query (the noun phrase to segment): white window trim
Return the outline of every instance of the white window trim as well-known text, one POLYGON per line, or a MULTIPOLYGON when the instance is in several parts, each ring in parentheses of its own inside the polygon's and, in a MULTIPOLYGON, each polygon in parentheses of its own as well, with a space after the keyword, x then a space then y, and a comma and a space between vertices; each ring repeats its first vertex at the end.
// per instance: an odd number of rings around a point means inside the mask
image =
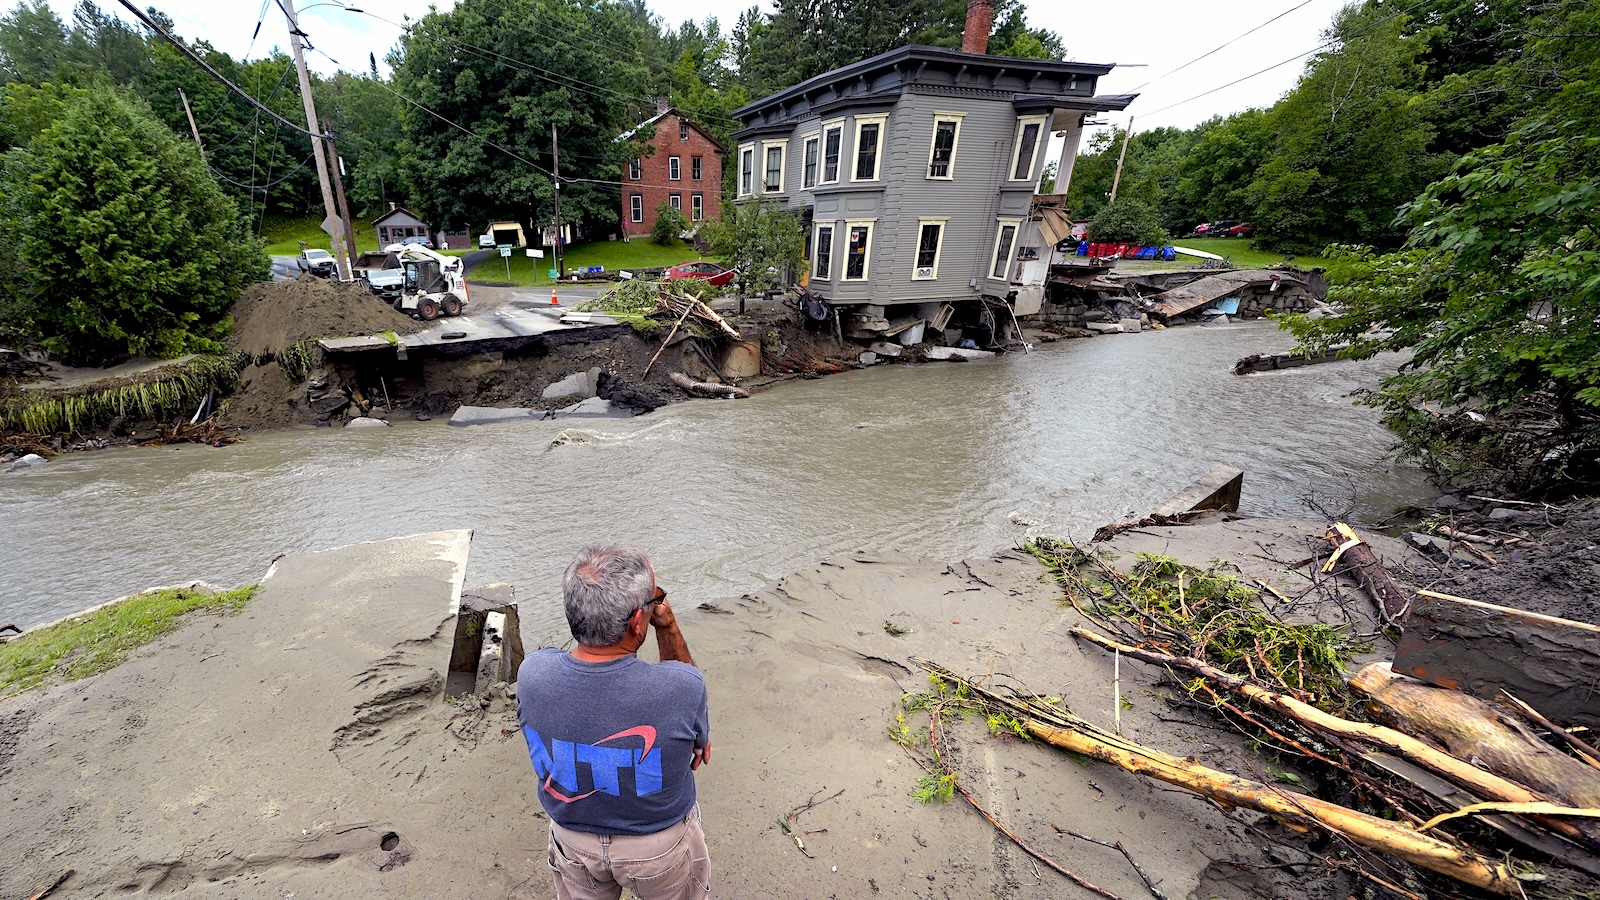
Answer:
POLYGON ((923 218, 918 220, 917 239, 913 247, 912 258, 912 280, 936 280, 938 276, 938 269, 942 254, 942 246, 943 240, 948 230, 948 218, 923 218), (917 255, 920 249, 920 239, 924 227, 929 225, 939 225, 940 227, 932 269, 932 274, 927 276, 917 276, 917 255))
POLYGON ((762 161, 761 174, 762 193, 769 194, 781 194, 785 193, 788 140, 784 141, 763 142, 761 146, 762 151, 760 157, 762 161), (773 149, 778 149, 780 153, 780 161, 778 169, 778 188, 768 190, 766 181, 768 152, 773 149))
POLYGON ((681 157, 675 155, 669 157, 669 180, 676 181, 682 180, 681 176, 682 172, 681 157))
POLYGON ((642 160, 636 157, 629 164, 629 179, 632 181, 638 181, 642 180, 642 160))
POLYGON ((630 194, 630 221, 633 223, 641 223, 643 220, 643 196, 640 194, 630 194))
POLYGON ((930 140, 930 146, 928 164, 925 170, 925 177, 929 180, 942 180, 953 181, 958 148, 962 125, 965 113, 957 112, 943 112, 935 111, 934 116, 934 128, 930 140), (933 163, 939 124, 948 121, 952 122, 956 125, 951 151, 948 172, 946 176, 935 176, 931 174, 931 167, 933 163))
POLYGON ((851 182, 865 182, 878 181, 882 173, 887 133, 886 122, 887 114, 855 117, 854 140, 850 157, 851 182), (857 178, 861 131, 864 125, 878 124, 878 136, 874 159, 874 170, 870 178, 857 178))
POLYGON ((1018 218, 998 218, 997 223, 996 233, 988 259, 988 267, 986 271, 986 277, 991 280, 1009 282, 1012 265, 1015 261, 1018 247, 1018 241, 1021 235, 1021 226, 1022 220, 1018 218), (994 268, 998 259, 1000 243, 1004 230, 1008 225, 1014 228, 1010 251, 1004 265, 1002 273, 998 277, 994 273, 994 268))
POLYGON ((703 217, 704 204, 703 201, 703 195, 697 193, 691 196, 691 221, 701 221, 703 217))
POLYGON ((756 145, 753 143, 740 145, 738 149, 738 168, 736 174, 736 195, 741 198, 751 196, 755 185, 755 153, 756 145), (744 179, 745 168, 744 164, 747 154, 750 160, 750 168, 751 178, 748 187, 744 179))
POLYGON ((811 258, 812 262, 812 278, 817 280, 832 281, 832 269, 838 256, 837 250, 838 244, 838 227, 836 221, 817 223, 814 229, 811 258), (820 244, 820 233, 823 228, 830 229, 830 243, 829 264, 827 272, 819 272, 816 266, 820 244))
POLYGON ((817 146, 816 168, 815 175, 820 180, 823 165, 821 137, 820 132, 814 132, 801 137, 802 149, 801 174, 802 182, 802 190, 808 190, 817 186, 818 181, 813 181, 808 184, 805 179, 805 170, 807 151, 807 147, 813 143, 817 146))
POLYGON ((876 218, 866 219, 847 220, 844 224, 845 244, 844 266, 841 270, 840 281, 859 282, 869 281, 871 274, 871 264, 874 242, 876 235, 876 218), (850 236, 851 229, 858 226, 864 226, 868 228, 868 232, 865 252, 863 260, 863 274, 858 278, 847 277, 850 236))
POLYGON ((1006 181, 1011 182, 1038 180, 1032 172, 1040 167, 1041 153, 1039 145, 1048 135, 1046 124, 1048 115, 1034 115, 1018 117, 1014 141, 1013 153, 1010 160, 1006 181), (1028 124, 1039 124, 1030 170, 1026 176, 1021 178, 1014 177, 1022 146, 1022 137, 1028 124))
POLYGON ((673 193, 668 197, 669 206, 681 212, 682 208, 682 197, 681 193, 673 193))
POLYGON ((845 119, 840 119, 823 123, 821 134, 823 140, 819 146, 819 185, 832 185, 840 183, 843 169, 847 163, 847 149, 843 141, 845 119), (828 133, 836 129, 839 133, 839 170, 833 179, 829 180, 824 177, 826 162, 826 145, 828 133))

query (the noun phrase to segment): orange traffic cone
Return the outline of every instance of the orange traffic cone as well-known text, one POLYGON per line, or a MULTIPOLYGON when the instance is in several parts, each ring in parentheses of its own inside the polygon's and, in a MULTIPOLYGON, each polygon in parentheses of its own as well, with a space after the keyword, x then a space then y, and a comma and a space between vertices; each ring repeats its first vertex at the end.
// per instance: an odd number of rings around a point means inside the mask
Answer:
POLYGON ((552 293, 550 303, 551 306, 559 306, 559 301, 557 296, 555 287, 553 285, 552 289, 552 293))

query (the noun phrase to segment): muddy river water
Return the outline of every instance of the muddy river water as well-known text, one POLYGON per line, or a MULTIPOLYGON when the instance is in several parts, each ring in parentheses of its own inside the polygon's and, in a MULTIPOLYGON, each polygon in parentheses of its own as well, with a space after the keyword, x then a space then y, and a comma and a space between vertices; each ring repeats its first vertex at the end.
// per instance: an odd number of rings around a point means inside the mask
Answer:
POLYGON ((1374 411, 1352 405, 1348 395, 1393 368, 1394 358, 1236 377, 1229 370, 1241 355, 1285 349, 1290 340, 1268 323, 1244 323, 1064 342, 977 363, 878 367, 819 380, 786 382, 744 401, 700 401, 676 405, 638 419, 584 423, 586 441, 549 446, 571 422, 531 422, 456 428, 437 421, 379 429, 283 431, 220 450, 195 446, 74 454, 0 479, 0 620, 27 627, 142 588, 197 578, 229 586, 258 579, 276 555, 438 529, 475 530, 468 585, 503 580, 516 584, 530 641, 560 633, 559 576, 576 549, 587 542, 615 539, 641 544, 655 557, 660 579, 679 605, 737 595, 826 555, 860 549, 896 549, 950 561, 1016 544, 1030 530, 1087 539, 1096 526, 1145 510, 1221 461, 1245 469, 1244 512, 1301 515, 1308 494, 1371 519, 1433 494, 1419 471, 1392 463, 1374 411))

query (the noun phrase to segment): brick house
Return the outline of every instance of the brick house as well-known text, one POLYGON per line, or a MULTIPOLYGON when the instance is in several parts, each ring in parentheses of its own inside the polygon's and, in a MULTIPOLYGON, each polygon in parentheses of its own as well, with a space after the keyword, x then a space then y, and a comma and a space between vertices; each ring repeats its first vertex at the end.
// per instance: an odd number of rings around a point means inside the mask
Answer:
POLYGON ((658 114, 619 136, 618 141, 632 140, 635 135, 654 127, 654 137, 647 142, 645 153, 624 167, 620 201, 620 220, 626 236, 648 236, 655 223, 657 208, 664 203, 679 207, 693 229, 698 222, 718 216, 723 173, 722 158, 725 148, 694 122, 662 101, 658 101, 658 114))

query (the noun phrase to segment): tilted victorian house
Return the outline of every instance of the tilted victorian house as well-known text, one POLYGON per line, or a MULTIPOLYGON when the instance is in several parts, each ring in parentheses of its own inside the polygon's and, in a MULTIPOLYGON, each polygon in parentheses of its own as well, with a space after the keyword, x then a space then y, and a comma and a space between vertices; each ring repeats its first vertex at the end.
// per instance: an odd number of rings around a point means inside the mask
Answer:
POLYGON ((944 307, 987 297, 1013 303, 1017 313, 1036 311, 1051 248, 1044 243, 1032 209, 1052 133, 1064 134, 1057 183, 1064 192, 1086 119, 1097 112, 1125 109, 1135 95, 1095 96, 1096 83, 1113 65, 988 56, 985 52, 994 12, 989 0, 971 0, 962 51, 911 45, 832 71, 733 111, 742 128, 735 132, 736 203, 766 199, 800 215, 806 229, 809 289, 827 302, 882 317, 910 313, 938 323, 944 307))

